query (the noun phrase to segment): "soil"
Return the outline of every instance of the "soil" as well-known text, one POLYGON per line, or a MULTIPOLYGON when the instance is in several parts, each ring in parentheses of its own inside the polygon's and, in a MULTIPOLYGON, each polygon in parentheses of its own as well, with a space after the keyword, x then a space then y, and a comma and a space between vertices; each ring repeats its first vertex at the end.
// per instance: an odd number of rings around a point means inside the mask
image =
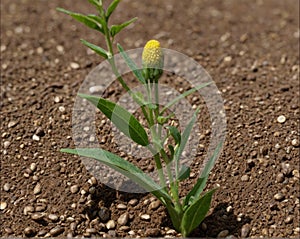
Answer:
MULTIPOLYGON (((203 223, 193 232, 192 237, 275 237, 298 238, 300 233, 299 218, 299 72, 299 1, 258 0, 254 1, 226 0, 181 1, 177 0, 154 1, 123 0, 113 17, 113 21, 117 23, 136 16, 140 19, 130 28, 119 35, 116 39, 126 49, 141 47, 150 39, 158 39, 164 47, 179 51, 191 57, 204 67, 212 77, 222 94, 226 111, 227 123, 227 136, 223 151, 210 176, 206 190, 220 185, 213 199, 210 211, 203 223)), ((149 194, 135 194, 119 192, 96 181, 78 157, 59 153, 60 148, 75 147, 72 138, 72 109, 77 92, 86 75, 103 60, 91 53, 79 41, 80 37, 103 45, 102 37, 54 9, 59 6, 70 10, 87 13, 93 10, 87 1, 73 1, 13 0, 1 2, 1 217, 0 236, 31 237, 67 236, 136 237, 168 237, 177 236, 164 208, 160 205, 154 208, 149 208, 150 203, 156 200, 149 194), (128 221, 121 225, 118 219, 124 212, 128 221), (142 214, 150 214, 150 220, 140 219, 142 214), (111 227, 107 229, 108 220, 111 227)), ((111 128, 102 126, 108 140, 103 142, 103 147, 109 150, 114 148, 110 141, 111 128)), ((201 144, 205 146, 209 143, 209 122, 204 121, 204 132, 201 144)), ((191 188, 196 179, 195 175, 184 181, 182 195, 191 188)), ((193 168, 195 173, 206 151, 199 149, 193 168)), ((166 74, 163 79, 173 83, 177 77, 166 74)), ((139 161, 141 167, 147 171, 147 163, 139 161)), ((180 87, 189 87, 183 81, 180 87)), ((121 86, 116 85, 116 93, 121 86)))

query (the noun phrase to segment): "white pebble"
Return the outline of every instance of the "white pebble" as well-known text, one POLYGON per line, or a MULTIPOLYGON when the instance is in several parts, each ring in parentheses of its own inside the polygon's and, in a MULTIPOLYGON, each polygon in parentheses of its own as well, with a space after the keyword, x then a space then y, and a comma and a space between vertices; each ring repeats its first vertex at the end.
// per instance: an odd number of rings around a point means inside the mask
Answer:
POLYGON ((97 86, 93 86, 89 88, 90 93, 93 94, 97 94, 95 93, 100 94, 103 92, 104 88, 103 86, 99 85, 97 86))
POLYGON ((80 65, 79 64, 75 62, 71 62, 70 65, 71 68, 74 69, 79 69, 80 65))
POLYGON ((8 148, 10 144, 10 142, 9 141, 5 141, 4 144, 4 148, 8 148))
POLYGON ((146 214, 143 214, 139 217, 143 220, 150 220, 151 216, 150 218, 150 215, 146 214))
POLYGON ((299 140, 298 139, 294 139, 292 140, 292 144, 294 147, 298 147, 299 145, 299 140))
POLYGON ((0 210, 3 210, 7 207, 7 203, 5 202, 0 202, 0 210))
POLYGON ((65 107, 63 106, 59 106, 59 111, 63 113, 64 111, 65 113, 65 107))
POLYGON ((63 53, 64 51, 64 47, 60 45, 57 45, 56 48, 58 52, 63 53))
POLYGON ((284 115, 280 115, 277 119, 277 122, 282 123, 284 123, 286 121, 286 117, 284 115))
POLYGON ((34 134, 32 138, 33 140, 38 141, 40 140, 40 137, 34 134))

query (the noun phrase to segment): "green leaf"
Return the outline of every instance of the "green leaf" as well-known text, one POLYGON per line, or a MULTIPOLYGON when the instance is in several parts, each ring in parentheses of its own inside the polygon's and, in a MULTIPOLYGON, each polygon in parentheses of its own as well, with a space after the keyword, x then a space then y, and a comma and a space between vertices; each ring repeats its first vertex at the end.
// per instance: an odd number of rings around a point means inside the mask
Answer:
POLYGON ((194 114, 193 116, 187 125, 185 129, 182 134, 181 138, 181 142, 179 146, 175 152, 175 158, 177 161, 179 160, 182 153, 185 147, 189 137, 194 124, 196 120, 197 115, 199 111, 199 109, 197 109, 194 114))
POLYGON ((116 8, 120 2, 122 0, 114 0, 109 6, 107 9, 106 18, 108 20, 110 16, 116 8))
POLYGON ((107 51, 100 47, 91 43, 90 43, 87 41, 83 39, 81 39, 81 42, 86 46, 98 54, 106 59, 108 58, 108 54, 107 51))
POLYGON ((112 38, 113 37, 126 27, 137 20, 136 16, 135 18, 134 18, 119 25, 112 25, 110 30, 111 34, 112 38))
POLYGON ((102 6, 102 2, 100 2, 97 0, 88 0, 90 3, 97 7, 97 9, 101 8, 102 6))
POLYGON ((120 44, 117 45, 117 46, 120 52, 120 53, 124 59, 129 68, 130 68, 139 81, 143 84, 147 83, 146 82, 143 76, 141 71, 136 65, 133 61, 124 50, 120 44))
POLYGON ((82 14, 69 11, 62 8, 57 8, 57 10, 63 13, 67 14, 71 16, 76 20, 95 30, 96 30, 104 34, 104 31, 101 24, 101 18, 95 15, 84 15, 82 14))
POLYGON ((180 144, 181 142, 181 135, 177 128, 173 126, 168 126, 165 128, 167 128, 169 132, 172 136, 174 139, 176 144, 180 144))
POLYGON ((142 187, 146 190, 151 192, 155 196, 165 205, 166 203, 170 203, 171 199, 169 195, 157 184, 146 174, 140 169, 133 164, 114 154, 105 150, 98 148, 81 148, 79 149, 61 149, 61 152, 80 155, 81 156, 95 159, 104 164, 112 168, 129 178, 142 187))
POLYGON ((173 225, 176 230, 177 231, 179 232, 180 231, 181 221, 182 215, 179 215, 179 214, 174 207, 172 203, 167 202, 166 205, 165 205, 169 214, 173 225))
POLYGON ((98 97, 82 94, 77 94, 81 97, 89 101, 97 107, 103 114, 107 116, 118 129, 135 142, 143 146, 147 146, 149 143, 148 137, 146 131, 135 117, 125 109, 115 103, 100 97, 98 97))
POLYGON ((209 210, 213 193, 215 192, 217 188, 211 190, 206 193, 200 198, 197 200, 190 206, 187 209, 184 213, 182 218, 181 227, 181 232, 183 236, 184 237, 188 236, 196 227, 198 227, 201 222, 202 222, 206 215, 209 210))
POLYGON ((209 160, 204 169, 197 182, 194 186, 192 190, 188 193, 184 200, 184 205, 188 205, 192 203, 193 203, 193 201, 200 197, 200 196, 202 192, 205 187, 208 177, 210 171, 215 161, 216 160, 222 146, 222 142, 220 142, 216 148, 213 155, 212 156, 209 160))
POLYGON ((173 159, 174 155, 174 147, 172 145, 168 145, 168 148, 170 152, 170 158, 173 159))
POLYGON ((189 178, 190 174, 190 167, 186 166, 187 165, 182 165, 182 166, 179 172, 178 180, 181 181, 185 180, 185 179, 189 178))
POLYGON ((208 85, 212 84, 212 82, 208 82, 203 84, 202 84, 191 89, 187 91, 175 98, 171 101, 164 107, 163 108, 160 113, 162 114, 165 111, 180 100, 193 93, 197 91, 202 88, 206 87, 208 85))

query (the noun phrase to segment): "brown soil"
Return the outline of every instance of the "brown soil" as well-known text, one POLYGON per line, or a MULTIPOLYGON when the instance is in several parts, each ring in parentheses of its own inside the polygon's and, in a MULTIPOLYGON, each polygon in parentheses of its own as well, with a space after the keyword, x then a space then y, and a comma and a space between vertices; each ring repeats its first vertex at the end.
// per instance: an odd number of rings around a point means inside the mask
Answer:
MULTIPOLYGON (((211 237, 231 235, 235 237, 299 237, 299 48, 299 2, 295 0, 262 0, 250 1, 228 0, 181 1, 177 0, 153 1, 124 0, 114 16, 115 23, 138 15, 139 20, 133 28, 123 32, 116 40, 127 49, 143 46, 147 40, 154 38, 159 39, 164 47, 179 51, 195 59, 208 71, 222 93, 225 104, 228 125, 226 142, 222 154, 210 176, 207 190, 219 183, 220 187, 213 199, 212 208, 204 222, 191 236, 198 237, 211 237), (284 123, 277 122, 277 118, 282 115, 286 118, 284 123)), ((55 11, 57 6, 76 11, 87 12, 91 11, 88 1, 62 1, 12 0, 1 2, 1 205, 1 217, 0 236, 87 236, 133 237, 142 236, 176 236, 164 208, 150 209, 148 204, 154 200, 149 194, 133 194, 118 192, 99 183, 87 181, 92 178, 78 157, 62 154, 59 149, 65 147, 74 147, 71 129, 71 114, 75 97, 84 78, 101 60, 95 55, 88 54, 87 49, 78 42, 80 37, 103 45, 98 35, 66 16, 55 11), (130 217, 124 227, 116 221, 126 211, 130 217), (105 223, 112 218, 116 223, 116 228, 107 229, 105 223), (149 222, 139 218, 141 214, 151 214, 149 222), (78 63, 79 67, 75 69, 70 66, 71 61, 78 63), (39 141, 33 139, 33 135, 39 135, 39 141), (120 209, 120 204, 125 204, 124 209, 120 209)), ((183 195, 192 185, 196 178, 190 178, 184 185, 183 195)), ((110 149, 110 143, 106 142, 105 147, 110 149)), ((107 126, 107 136, 111 132, 107 126)), ((203 156, 199 153, 199 161, 203 156)), ((203 144, 207 145, 206 137, 203 144)))

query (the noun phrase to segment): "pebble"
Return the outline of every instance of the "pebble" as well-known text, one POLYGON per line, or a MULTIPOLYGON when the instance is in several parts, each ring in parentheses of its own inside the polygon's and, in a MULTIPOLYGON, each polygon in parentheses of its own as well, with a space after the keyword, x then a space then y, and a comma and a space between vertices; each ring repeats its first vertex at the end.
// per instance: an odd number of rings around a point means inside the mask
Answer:
POLYGON ((128 213, 127 212, 123 214, 118 218, 117 223, 120 225, 126 225, 128 221, 129 217, 128 213))
POLYGON ((244 238, 248 237, 249 233, 250 233, 250 229, 251 229, 249 224, 246 224, 242 226, 241 231, 241 237, 244 238))
POLYGON ((64 51, 64 47, 60 45, 57 45, 56 48, 58 52, 63 53, 64 51))
POLYGON ((28 237, 34 236, 36 233, 35 229, 31 227, 26 227, 24 230, 24 234, 28 237))
POLYGON ((178 233, 173 229, 168 229, 170 230, 166 231, 166 234, 169 235, 175 235, 178 233))
POLYGON ((7 227, 5 227, 4 230, 8 235, 13 234, 13 230, 11 228, 7 227))
POLYGON ((10 141, 6 141, 4 143, 3 142, 4 148, 8 148, 10 145, 11 144, 10 141))
POLYGON ((224 230, 220 232, 219 233, 217 236, 219 238, 226 238, 224 237, 228 236, 229 232, 228 230, 224 230))
POLYGON ((29 168, 33 173, 35 171, 37 167, 36 163, 31 163, 29 168))
POLYGON ((54 97, 54 102, 57 103, 61 103, 62 102, 62 98, 58 96, 54 97))
POLYGON ((43 204, 36 206, 35 209, 36 212, 41 212, 46 210, 47 206, 44 204, 43 204))
POLYGON ((114 220, 110 220, 106 223, 106 227, 108 230, 113 229, 114 229, 116 225, 114 220))
POLYGON ((282 183, 284 181, 284 177, 285 178, 283 173, 279 173, 276 177, 276 180, 278 183, 282 183))
POLYGON ((97 230, 94 228, 87 228, 86 231, 86 233, 91 234, 97 234, 97 230))
POLYGON ((59 217, 55 214, 49 214, 48 217, 51 221, 55 222, 58 221, 59 217))
POLYGON ((58 108, 61 113, 65 112, 65 107, 63 106, 59 106, 59 108, 58 108))
POLYGON ((293 139, 292 142, 291 142, 294 147, 299 147, 300 143, 299 145, 299 140, 297 139, 293 139))
POLYGON ((108 221, 110 217, 110 213, 109 209, 108 209, 105 207, 101 207, 99 210, 98 215, 102 222, 104 222, 108 221))
POLYGON ((8 192, 10 189, 10 184, 9 183, 5 183, 3 187, 4 191, 8 192))
POLYGON ((119 204, 115 207, 117 207, 117 209, 121 209, 122 210, 127 209, 127 206, 124 204, 119 204))
POLYGON ((70 189, 71 193, 73 193, 74 194, 78 192, 79 190, 79 189, 78 185, 73 185, 73 187, 72 185, 70 189))
POLYGON ((150 237, 156 237, 160 235, 160 230, 157 228, 148 228, 147 230, 146 228, 145 235, 145 236, 150 237))
POLYGON ((292 171, 292 169, 289 163, 281 163, 282 172, 285 176, 289 175, 292 171))
POLYGON ((88 181, 88 183, 94 186, 98 185, 97 184, 97 179, 95 177, 91 177, 88 181))
POLYGON ((292 222, 293 220, 294 219, 290 216, 289 216, 283 221, 287 224, 288 224, 292 222))
POLYGON ((64 232, 64 228, 59 226, 56 227, 50 230, 50 232, 49 232, 51 236, 57 236, 62 233, 64 232))
POLYGON ((249 176, 248 175, 244 175, 241 177, 241 181, 245 182, 249 180, 249 176))
POLYGON ((280 193, 275 194, 274 197, 275 200, 280 201, 284 199, 284 195, 283 194, 279 192, 280 193))
POLYGON ((297 178, 299 178, 300 177, 299 170, 296 169, 292 171, 292 175, 297 178))
POLYGON ((100 85, 96 86, 93 86, 89 88, 90 93, 93 94, 99 94, 103 93, 104 87, 100 85))
POLYGON ((155 210, 160 206, 160 202, 158 201, 154 201, 150 203, 149 208, 151 210, 155 210))
POLYGON ((1 201, 0 204, 0 210, 2 210, 6 209, 7 205, 7 203, 3 201, 1 201))
POLYGON ((130 231, 130 227, 128 226, 122 226, 118 229, 121 231, 127 232, 130 231))
POLYGON ((32 137, 33 140, 36 141, 40 141, 40 137, 38 135, 34 134, 32 137))
POLYGON ((127 203, 132 206, 136 206, 138 204, 138 200, 136 199, 132 199, 127 203))
POLYGON ((201 228, 204 232, 207 230, 207 224, 203 222, 202 221, 201 228))
POLYGON ((32 206, 25 206, 23 210, 23 214, 25 215, 29 215, 27 214, 30 213, 34 212, 34 207, 32 206))
POLYGON ((8 124, 8 128, 11 128, 17 125, 18 122, 16 121, 10 121, 8 124))
POLYGON ((40 193, 41 191, 41 184, 39 183, 38 182, 34 188, 33 193, 36 195, 40 193))
POLYGON ((280 115, 277 119, 277 122, 280 123, 284 123, 286 121, 286 117, 284 115, 280 115))
POLYGON ((146 214, 143 214, 139 217, 143 220, 150 220, 151 216, 150 218, 150 215, 146 214))
POLYGON ((37 221, 42 219, 44 217, 44 213, 33 213, 31 216, 32 219, 37 221))
POLYGON ((79 64, 75 62, 71 62, 70 65, 71 68, 74 69, 79 69, 80 65, 79 64))

